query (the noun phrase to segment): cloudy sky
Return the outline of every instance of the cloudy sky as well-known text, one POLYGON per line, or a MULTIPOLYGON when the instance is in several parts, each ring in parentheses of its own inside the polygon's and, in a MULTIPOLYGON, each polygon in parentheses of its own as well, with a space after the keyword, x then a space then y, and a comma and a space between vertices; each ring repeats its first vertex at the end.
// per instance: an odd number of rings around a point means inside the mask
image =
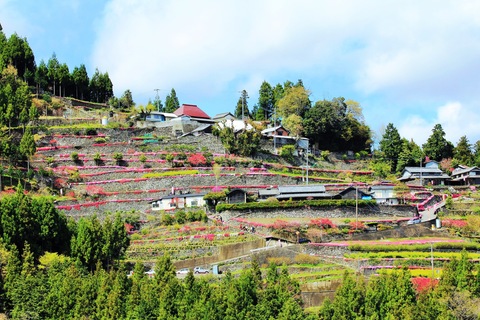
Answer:
POLYGON ((42 59, 47 61, 54 51, 61 63, 68 63, 70 70, 84 62, 91 76, 96 69, 110 74, 117 97, 130 88, 137 104, 146 104, 149 99, 153 100, 158 88, 161 100, 174 88, 181 103, 196 104, 211 116, 223 112, 233 112, 241 90, 248 90, 250 110, 257 102, 260 84, 264 81, 274 84, 301 79, 315 101, 341 96, 358 101, 362 106, 366 122, 380 139, 384 127, 391 122, 398 128, 402 136, 421 144, 425 142, 435 124, 440 122, 446 133, 446 137, 455 144, 465 134, 472 144, 480 138, 480 2, 475 0, 409 1, 364 0, 360 1, 288 0, 135 0, 0 0, 0 22, 7 37, 14 32, 27 39, 35 54, 37 63, 42 59))

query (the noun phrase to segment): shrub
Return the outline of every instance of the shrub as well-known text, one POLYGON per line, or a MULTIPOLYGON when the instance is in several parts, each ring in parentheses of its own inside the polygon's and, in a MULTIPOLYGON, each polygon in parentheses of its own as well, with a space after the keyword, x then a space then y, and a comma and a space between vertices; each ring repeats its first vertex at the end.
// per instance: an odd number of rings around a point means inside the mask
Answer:
POLYGON ((187 160, 190 165, 196 167, 201 166, 205 166, 207 163, 207 161, 205 157, 201 154, 192 154, 187 160))
POLYGON ((165 158, 165 160, 171 164, 172 164, 174 159, 174 155, 172 154, 167 154, 165 158))
POLYGON ((48 165, 51 165, 56 162, 55 161, 54 157, 48 157, 45 159, 48 165))
POLYGON ((320 156, 323 160, 327 161, 330 155, 330 151, 326 150, 322 150, 324 151, 321 151, 320 156))
POLYGON ((301 254, 297 254, 294 259, 294 262, 298 264, 312 264, 310 265, 316 264, 319 262, 319 258, 318 257, 303 253, 299 253, 301 254))
POLYGON ((310 224, 317 226, 323 229, 335 228, 336 226, 330 219, 326 218, 320 218, 316 219, 312 219, 310 220, 310 224))
POLYGON ((136 233, 135 233, 131 235, 130 238, 132 240, 141 240, 142 236, 140 234, 136 233))
POLYGON ((145 163, 147 159, 147 157, 143 154, 139 156, 139 160, 141 163, 145 163))
POLYGON ((113 157, 114 161, 115 159, 118 165, 123 159, 123 154, 118 152, 115 152, 112 157, 113 157))
POLYGON ((176 222, 180 224, 184 224, 186 221, 187 216, 184 210, 177 210, 175 213, 175 218, 176 222))
POLYGON ((97 132, 95 128, 87 128, 85 132, 86 135, 90 135, 93 136, 97 135, 97 132))
POLYGON ((79 156, 77 152, 72 152, 70 155, 71 160, 75 162, 78 162, 79 160, 79 156))
POLYGON ((94 139, 95 143, 105 143, 106 141, 107 140, 103 137, 98 137, 94 139))
POLYGON ((102 164, 101 154, 99 153, 95 153, 93 157, 93 159, 97 166, 98 165, 102 164))
POLYGON ((163 225, 168 225, 166 226, 172 225, 175 221, 174 217, 171 215, 167 213, 162 214, 161 223, 163 225))
POLYGON ((52 102, 52 99, 50 94, 48 93, 44 93, 42 96, 42 98, 45 102, 50 103, 52 102))
POLYGON ((293 162, 294 160, 294 156, 295 147, 292 145, 286 145, 281 148, 280 156, 289 162, 293 162))
POLYGON ((291 263, 291 259, 287 257, 268 257, 267 260, 269 264, 273 264, 272 263, 278 266, 285 265, 283 264, 287 265, 291 263))

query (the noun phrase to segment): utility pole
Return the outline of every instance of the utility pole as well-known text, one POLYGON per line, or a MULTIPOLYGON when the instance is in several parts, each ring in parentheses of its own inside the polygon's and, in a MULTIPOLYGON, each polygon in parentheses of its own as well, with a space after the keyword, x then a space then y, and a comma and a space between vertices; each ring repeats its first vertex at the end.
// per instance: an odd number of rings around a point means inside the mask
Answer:
POLYGON ((309 182, 309 171, 308 173, 309 165, 309 159, 308 161, 309 153, 308 155, 309 151, 309 140, 307 137, 307 141, 306 158, 306 183, 308 186, 309 182))
POLYGON ((420 181, 422 188, 423 186, 423 180, 422 169, 423 171, 422 162, 422 157, 420 160, 420 181))
POLYGON ((161 111, 159 109, 159 103, 158 105, 159 99, 159 93, 160 89, 156 88, 158 89, 154 89, 155 92, 156 90, 155 102, 156 100, 157 106, 156 104, 157 110, 157 111, 161 111))
POLYGON ((356 191, 356 195, 355 197, 356 201, 355 206, 355 214, 356 218, 355 229, 357 232, 358 224, 358 185, 355 186, 356 191))

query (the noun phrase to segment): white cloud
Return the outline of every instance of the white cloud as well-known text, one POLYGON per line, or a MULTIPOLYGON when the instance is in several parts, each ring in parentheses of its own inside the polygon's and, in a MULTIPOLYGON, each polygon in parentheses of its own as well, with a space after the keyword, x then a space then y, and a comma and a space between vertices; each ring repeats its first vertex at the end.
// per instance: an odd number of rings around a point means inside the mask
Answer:
MULTIPOLYGON (((445 134, 445 138, 456 145, 461 136, 467 136, 471 145, 480 139, 480 132, 477 125, 480 121, 480 117, 475 108, 467 107, 458 101, 456 102, 449 102, 437 108, 436 112, 429 118, 422 117, 418 115, 412 115, 408 117, 399 125, 398 129, 401 136, 407 138, 408 140, 413 139, 416 143, 420 145, 424 144, 432 133, 433 127, 437 124, 441 124, 445 134)), ((476 105, 474 102, 469 105, 476 105)))

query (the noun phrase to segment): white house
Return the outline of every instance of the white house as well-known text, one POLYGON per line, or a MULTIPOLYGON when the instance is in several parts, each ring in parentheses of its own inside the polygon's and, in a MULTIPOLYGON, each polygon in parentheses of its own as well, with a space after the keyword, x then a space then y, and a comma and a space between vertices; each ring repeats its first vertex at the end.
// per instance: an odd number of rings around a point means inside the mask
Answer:
POLYGON ((369 189, 370 192, 373 197, 376 201, 377 203, 382 204, 395 204, 393 205, 399 204, 398 198, 396 197, 393 185, 384 185, 380 184, 378 185, 372 185, 369 189))
POLYGON ((172 210, 185 208, 190 207, 203 207, 206 203, 204 199, 205 193, 188 193, 184 194, 174 194, 165 196, 157 200, 151 202, 151 206, 152 210, 156 211, 165 210, 172 210))

